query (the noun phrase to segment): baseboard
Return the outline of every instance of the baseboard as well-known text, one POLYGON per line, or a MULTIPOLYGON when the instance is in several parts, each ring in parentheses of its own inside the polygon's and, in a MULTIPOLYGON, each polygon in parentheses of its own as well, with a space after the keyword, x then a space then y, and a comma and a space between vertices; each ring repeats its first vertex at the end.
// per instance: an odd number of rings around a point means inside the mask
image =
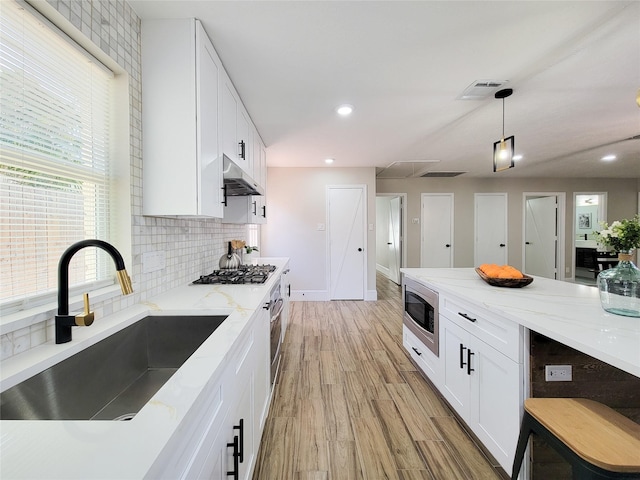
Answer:
MULTIPOLYGON (((317 291, 304 291, 292 290, 290 298, 293 301, 329 301, 331 300, 329 292, 325 290, 317 291)), ((374 290, 366 290, 364 301, 377 301, 377 292, 374 288, 374 290)))
POLYGON ((291 293, 291 297, 290 297, 292 301, 329 301, 330 297, 329 292, 325 290, 316 291, 312 290, 310 291, 306 291, 292 290, 291 293))
POLYGON ((389 268, 381 265, 380 264, 376 264, 376 271, 384 275, 389 278, 390 277, 389 268))

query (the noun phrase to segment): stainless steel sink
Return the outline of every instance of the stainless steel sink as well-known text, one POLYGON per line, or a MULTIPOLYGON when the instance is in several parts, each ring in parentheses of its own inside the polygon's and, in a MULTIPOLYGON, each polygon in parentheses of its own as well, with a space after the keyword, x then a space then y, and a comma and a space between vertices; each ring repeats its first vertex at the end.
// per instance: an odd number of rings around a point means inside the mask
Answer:
POLYGON ((149 316, 9 389, 0 394, 0 420, 126 420, 131 419, 175 372, 216 329, 225 320, 226 316, 149 316))

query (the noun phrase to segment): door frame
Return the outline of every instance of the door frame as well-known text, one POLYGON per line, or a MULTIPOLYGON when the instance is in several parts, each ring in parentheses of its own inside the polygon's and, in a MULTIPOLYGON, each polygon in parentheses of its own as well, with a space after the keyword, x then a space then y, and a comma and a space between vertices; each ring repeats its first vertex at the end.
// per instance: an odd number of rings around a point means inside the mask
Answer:
MULTIPOLYGON (((598 195, 602 200, 602 204, 599 204, 598 210, 599 212, 599 221, 607 221, 608 196, 608 192, 599 191, 601 192, 573 192, 573 204, 572 227, 571 263, 572 267, 570 279, 575 280, 576 262, 576 224, 577 202, 577 196, 582 195, 598 195)), ((593 231, 598 230, 598 225, 592 225, 593 231)))
POLYGON ((521 248, 522 256, 522 266, 524 271, 526 263, 526 250, 525 246, 526 234, 526 202, 529 197, 548 197, 555 196, 557 200, 556 230, 557 234, 556 251, 556 264, 557 280, 564 280, 566 270, 565 259, 566 201, 566 192, 523 192, 522 197, 522 244, 521 248))
MULTIPOLYGON (((406 245, 407 233, 407 193, 377 193, 376 196, 379 197, 401 197, 402 201, 402 223, 400 235, 401 235, 400 242, 401 255, 400 262, 400 268, 403 268, 407 263, 407 251, 408 249, 406 245)), ((380 228, 380 226, 376 224, 376 228, 380 228)))
POLYGON ((331 223, 329 201, 330 203, 330 191, 340 189, 360 189, 362 192, 362 216, 363 248, 364 252, 363 263, 363 300, 368 299, 368 266, 369 250, 367 225, 368 213, 368 207, 367 184, 340 184, 338 185, 326 185, 325 192, 325 204, 326 226, 327 231, 325 236, 326 246, 326 258, 325 275, 327 283, 326 287, 328 299, 332 301, 331 268, 331 223))

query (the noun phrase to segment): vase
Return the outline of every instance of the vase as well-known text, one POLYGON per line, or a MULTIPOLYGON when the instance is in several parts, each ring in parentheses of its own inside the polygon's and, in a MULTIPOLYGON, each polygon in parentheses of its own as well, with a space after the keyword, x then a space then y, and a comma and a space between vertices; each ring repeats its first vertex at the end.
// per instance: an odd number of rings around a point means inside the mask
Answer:
POLYGON ((599 290, 601 303, 604 310, 611 313, 619 315, 635 317, 640 317, 640 271, 631 260, 633 255, 633 250, 630 251, 618 252, 618 265, 610 269, 600 272, 597 278, 597 283, 599 290))
POLYGON ((256 263, 255 260, 257 257, 258 256, 254 253, 252 252, 250 253, 245 253, 244 256, 244 264, 247 265, 252 265, 256 263))

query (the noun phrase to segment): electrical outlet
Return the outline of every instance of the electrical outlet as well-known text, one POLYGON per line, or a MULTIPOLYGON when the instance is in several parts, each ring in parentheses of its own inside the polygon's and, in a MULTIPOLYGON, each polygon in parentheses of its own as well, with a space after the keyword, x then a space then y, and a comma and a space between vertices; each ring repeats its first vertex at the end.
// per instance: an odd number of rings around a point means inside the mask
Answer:
POLYGON ((551 382, 554 381, 572 381, 572 365, 545 365, 545 381, 551 382))

